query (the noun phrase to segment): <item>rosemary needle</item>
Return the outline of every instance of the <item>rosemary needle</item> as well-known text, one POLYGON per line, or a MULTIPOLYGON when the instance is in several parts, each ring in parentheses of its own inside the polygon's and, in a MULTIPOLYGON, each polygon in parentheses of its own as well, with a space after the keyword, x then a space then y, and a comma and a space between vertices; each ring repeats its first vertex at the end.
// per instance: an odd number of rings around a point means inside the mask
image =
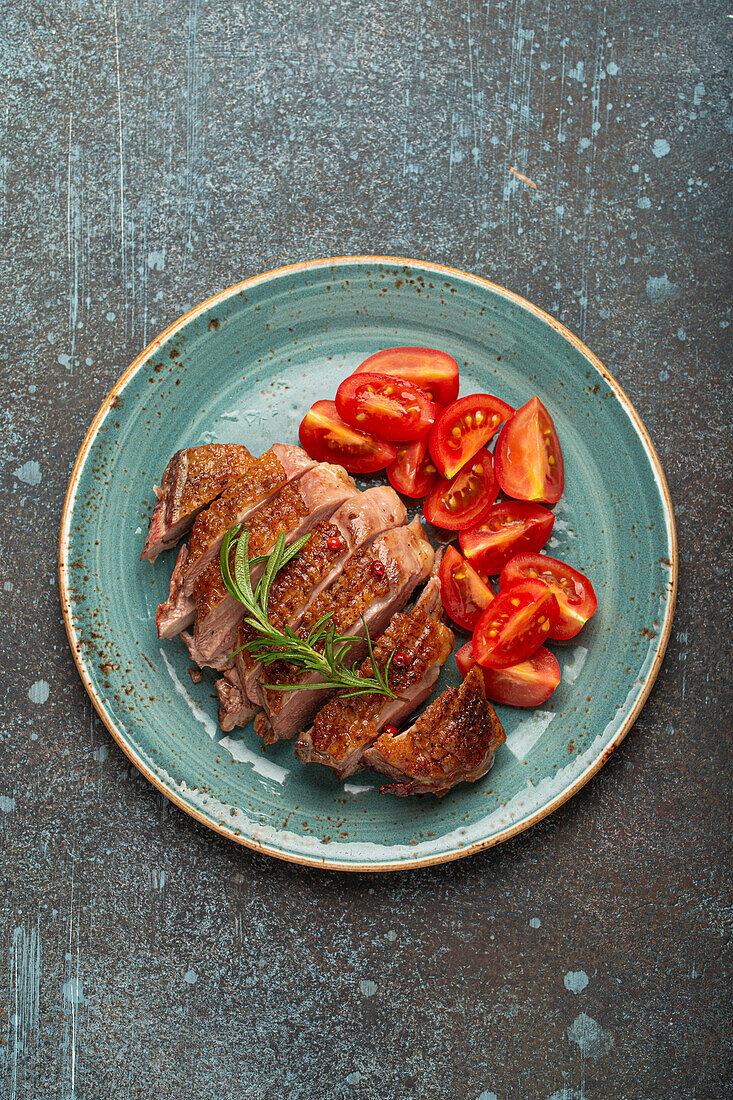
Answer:
POLYGON ((361 638, 337 633, 330 613, 323 616, 314 624, 306 638, 299 637, 288 625, 281 631, 271 624, 267 615, 268 600, 275 578, 285 565, 298 555, 310 537, 306 535, 287 547, 284 533, 278 536, 271 553, 249 558, 249 531, 242 532, 240 523, 226 533, 220 550, 220 564, 223 581, 229 593, 246 608, 245 623, 256 635, 242 647, 266 667, 283 660, 305 671, 318 673, 319 681, 314 684, 266 684, 268 690, 285 691, 332 687, 345 697, 369 694, 380 694, 393 698, 397 697, 389 685, 389 672, 394 652, 390 656, 383 671, 377 663, 371 638, 363 615, 362 620, 373 675, 368 678, 357 673, 357 662, 348 665, 347 657, 351 648, 361 638), (253 590, 251 568, 264 562, 266 567, 253 590), (232 573, 230 553, 234 545, 235 551, 232 573))

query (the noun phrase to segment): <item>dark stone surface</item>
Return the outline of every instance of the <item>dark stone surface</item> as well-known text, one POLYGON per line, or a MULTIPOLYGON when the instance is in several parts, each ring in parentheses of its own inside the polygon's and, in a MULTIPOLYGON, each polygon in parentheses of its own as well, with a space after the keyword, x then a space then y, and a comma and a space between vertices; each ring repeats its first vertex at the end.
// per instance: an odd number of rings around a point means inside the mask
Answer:
POLYGON ((727 386, 730 100, 725 68, 733 23, 723 3, 430 0, 72 1, 68 4, 8 1, 1 28, 0 155, 2 447, 3 705, 0 786, 2 956, 0 960, 0 1093, 11 1098, 380 1098, 391 1100, 719 1098, 730 1094, 730 899, 725 877, 730 825, 730 566, 729 404, 727 386), (325 874, 277 863, 224 842, 170 806, 140 778, 93 715, 67 649, 55 581, 56 541, 64 490, 81 437, 112 382, 149 339, 192 304, 243 277, 293 260, 368 251, 429 258, 493 277, 557 315, 598 353, 634 400, 660 452, 676 506, 681 544, 681 583, 676 622, 663 670, 635 729, 599 775, 553 817, 502 847, 457 864, 379 878, 325 874))

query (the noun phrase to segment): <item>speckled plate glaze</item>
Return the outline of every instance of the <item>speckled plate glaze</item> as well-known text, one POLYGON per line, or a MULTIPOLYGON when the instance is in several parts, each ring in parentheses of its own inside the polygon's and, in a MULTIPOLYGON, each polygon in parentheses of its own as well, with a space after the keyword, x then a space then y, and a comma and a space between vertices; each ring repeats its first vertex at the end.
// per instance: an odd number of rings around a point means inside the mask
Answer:
MULTIPOLYGON (((552 812, 594 775, 632 726, 657 675, 671 628, 677 577, 677 551, 670 495, 653 445, 630 401, 598 360, 562 325, 520 297, 483 279, 437 265, 382 257, 355 257, 298 264, 249 279, 193 309, 156 339, 124 373, 96 416, 77 457, 66 498, 60 538, 60 588, 68 636, 81 677, 102 720, 130 759, 157 788, 188 813, 238 843, 294 862, 348 870, 400 869, 452 860, 501 842, 552 812), (296 441, 299 421, 313 399, 333 394, 339 381, 372 351, 397 344, 439 346, 461 363, 462 393, 492 391, 517 407, 537 392, 554 416, 566 460, 566 488, 548 550, 592 576, 600 609, 575 643, 555 647, 564 679, 547 705, 532 712, 496 707, 508 735, 491 772, 480 782, 458 788, 442 799, 379 796, 379 777, 364 771, 343 784, 321 767, 296 762, 291 742, 273 747, 264 755, 251 728, 227 739, 218 728, 212 680, 192 684, 183 647, 156 639, 153 612, 167 591, 174 554, 163 554, 153 566, 138 560, 153 500, 152 488, 175 449, 211 441, 243 441, 257 454, 276 441, 296 441)), ((458 681, 451 659, 440 686, 458 681)))

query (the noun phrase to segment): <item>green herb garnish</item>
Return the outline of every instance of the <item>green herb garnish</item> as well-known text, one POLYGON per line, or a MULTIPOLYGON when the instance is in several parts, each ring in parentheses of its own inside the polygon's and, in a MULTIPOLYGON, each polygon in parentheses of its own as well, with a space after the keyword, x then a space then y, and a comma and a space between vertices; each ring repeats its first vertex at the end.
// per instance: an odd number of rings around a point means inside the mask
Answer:
POLYGON ((286 691, 333 687, 346 698, 366 694, 379 694, 397 698, 387 682, 394 652, 389 657, 383 672, 378 666, 366 622, 362 617, 373 676, 368 678, 358 674, 356 661, 350 667, 345 660, 352 646, 362 639, 353 636, 338 634, 332 620, 333 612, 323 616, 313 625, 306 639, 300 638, 287 624, 282 631, 272 626, 267 616, 267 605, 273 582, 281 569, 298 555, 310 537, 306 535, 286 548, 284 533, 279 535, 271 553, 250 558, 248 553, 249 531, 241 533, 242 523, 226 532, 220 551, 220 564, 223 581, 229 593, 246 608, 244 623, 257 635, 235 652, 245 649, 266 667, 281 661, 293 664, 304 671, 315 672, 321 677, 317 684, 266 684, 267 690, 286 691), (254 590, 251 581, 251 568, 264 562, 266 567, 254 590), (232 546, 236 546, 233 575, 230 566, 230 553, 232 546))

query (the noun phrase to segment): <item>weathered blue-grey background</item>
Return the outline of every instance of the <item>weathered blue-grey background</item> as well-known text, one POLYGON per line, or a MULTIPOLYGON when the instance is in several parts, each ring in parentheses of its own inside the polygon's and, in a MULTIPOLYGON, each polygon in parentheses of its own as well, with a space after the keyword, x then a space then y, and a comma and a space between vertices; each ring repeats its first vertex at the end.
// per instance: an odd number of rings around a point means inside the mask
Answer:
POLYGON ((730 678, 730 493, 725 349, 731 314, 727 264, 731 106, 726 71, 733 22, 724 3, 629 0, 71 0, 67 3, 5 0, 0 17, 0 249, 3 491, 2 563, 4 710, 1 752, 0 1094, 15 1098, 278 1098, 702 1100, 730 1095, 730 900, 725 878, 729 828, 730 678), (630 393, 654 438, 670 481, 681 535, 681 588, 675 627, 662 674, 634 731, 599 775, 556 815, 509 844, 461 863, 393 876, 354 878, 282 865, 227 844, 173 808, 135 772, 93 715, 67 649, 56 590, 55 545, 65 485, 86 427, 114 380, 145 343, 186 308, 243 277, 297 259, 367 251, 433 259, 489 276, 542 305, 585 338, 630 393))

